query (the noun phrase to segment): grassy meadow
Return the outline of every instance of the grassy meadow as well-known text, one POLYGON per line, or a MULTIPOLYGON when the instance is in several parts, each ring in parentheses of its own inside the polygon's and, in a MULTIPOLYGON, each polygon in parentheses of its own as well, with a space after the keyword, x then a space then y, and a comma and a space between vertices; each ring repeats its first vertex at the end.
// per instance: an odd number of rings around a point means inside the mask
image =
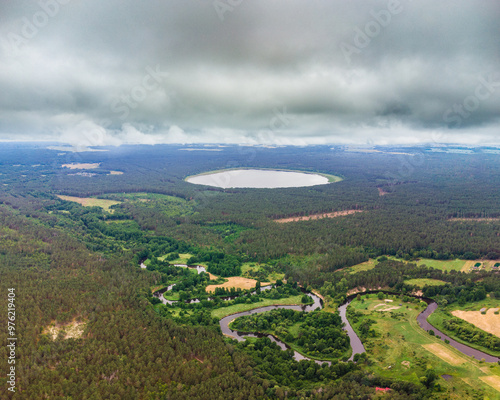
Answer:
POLYGON ((438 377, 436 383, 448 390, 446 397, 440 397, 436 392, 436 398, 451 399, 478 398, 500 399, 500 366, 496 364, 483 363, 464 355, 435 337, 430 335, 419 327, 415 317, 425 308, 421 304, 412 302, 405 303, 398 297, 387 296, 393 302, 380 301, 375 294, 362 296, 360 300, 352 301, 349 309, 359 313, 357 318, 351 318, 353 327, 358 333, 361 325, 368 320, 374 321, 370 328, 376 336, 362 339, 366 349, 369 359, 373 361, 368 368, 373 372, 388 377, 398 376, 402 380, 418 383, 427 370, 433 368, 438 377), (441 375, 451 375, 450 379, 446 380, 441 375))

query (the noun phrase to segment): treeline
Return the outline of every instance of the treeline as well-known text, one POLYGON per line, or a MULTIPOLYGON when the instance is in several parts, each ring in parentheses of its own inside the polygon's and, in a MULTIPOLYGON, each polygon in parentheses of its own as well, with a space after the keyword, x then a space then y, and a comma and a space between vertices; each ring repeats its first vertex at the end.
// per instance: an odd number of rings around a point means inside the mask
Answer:
POLYGON ((448 313, 448 318, 444 319, 442 323, 443 328, 447 331, 451 331, 453 335, 466 342, 475 344, 497 352, 500 352, 500 338, 482 330, 467 322, 448 313))
MULTIPOLYGON (((0 267, 1 271, 0 290, 7 294, 7 288, 16 288, 16 332, 20 344, 16 351, 16 393, 8 396, 5 378, 0 386, 0 397, 17 399, 64 398, 70 397, 82 399, 100 398, 113 399, 135 399, 168 397, 197 399, 228 398, 262 398, 263 391, 252 377, 243 378, 240 370, 251 371, 249 364, 239 357, 237 367, 222 338, 216 331, 202 327, 179 326, 172 321, 160 319, 138 290, 158 283, 158 276, 141 270, 124 258, 106 258, 92 253, 76 240, 58 230, 48 228, 19 216, 4 207, 0 207, 0 267), (64 326, 74 322, 84 322, 83 337, 51 339, 45 331, 51 324, 64 326)), ((4 362, 0 367, 1 376, 6 377, 8 364, 4 362)), ((0 340, 6 343, 7 329, 0 331, 0 340)), ((7 360, 7 349, 4 345, 0 350, 0 356, 7 360)), ((0 301, 5 310, 7 296, 0 301)))
POLYGON ((422 153, 422 149, 409 148, 407 159, 413 169, 401 171, 401 157, 387 154, 357 154, 327 147, 262 149, 225 148, 214 157, 210 152, 182 152, 179 146, 135 146, 98 153, 68 153, 62 158, 52 151, 36 149, 17 149, 23 157, 29 156, 38 166, 14 164, 14 154, 0 153, 6 171, 0 178, 2 185, 0 196, 5 202, 15 206, 32 207, 30 214, 41 218, 39 204, 50 204, 49 192, 83 196, 148 192, 176 196, 177 201, 157 198, 147 202, 127 201, 115 209, 125 219, 132 218, 144 229, 155 231, 156 235, 173 237, 198 246, 215 246, 227 253, 263 261, 291 254, 316 254, 335 247, 346 254, 325 259, 321 269, 333 271, 340 264, 354 263, 357 256, 349 253, 354 249, 373 257, 385 254, 410 258, 427 257, 436 259, 493 257, 500 254, 499 222, 449 221, 453 217, 495 218, 500 215, 497 188, 500 183, 497 155, 462 155, 422 153), (308 188, 272 189, 221 189, 189 184, 183 180, 185 176, 229 166, 286 168, 337 174, 345 178, 342 182, 308 188), (363 213, 319 221, 278 224, 269 221, 276 217, 303 215, 348 209, 362 209, 363 213), (121 170, 125 175, 87 177, 71 175, 72 171, 60 165, 75 162, 99 162, 102 170, 121 170), (37 206, 30 206, 31 199, 22 200, 29 193, 36 201, 37 206), (379 197, 378 188, 383 188, 388 194, 379 197), (253 156, 242 157, 242 152, 253 156))
POLYGON ((485 297, 488 292, 496 296, 498 289, 498 280, 494 272, 482 272, 475 274, 468 274, 455 271, 449 272, 414 264, 391 260, 386 260, 378 263, 373 269, 354 274, 346 273, 342 271, 336 272, 328 276, 324 275, 318 278, 310 277, 308 284, 317 285, 321 287, 320 291, 322 295, 328 296, 338 302, 344 301, 346 292, 354 288, 376 289, 380 287, 404 294, 417 290, 415 286, 404 282, 409 279, 426 278, 441 280, 448 283, 441 286, 428 286, 424 288, 424 295, 435 299, 439 302, 446 300, 446 304, 469 299, 480 299, 485 297), (320 279, 329 279, 324 282, 320 279))

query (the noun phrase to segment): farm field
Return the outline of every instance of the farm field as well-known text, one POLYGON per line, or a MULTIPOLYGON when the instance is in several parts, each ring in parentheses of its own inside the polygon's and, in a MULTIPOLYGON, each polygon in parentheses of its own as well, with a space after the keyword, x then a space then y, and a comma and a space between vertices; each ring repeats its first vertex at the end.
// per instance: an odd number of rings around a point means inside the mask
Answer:
POLYGON ((369 320, 374 321, 370 328, 375 336, 370 335, 362 340, 367 352, 368 356, 373 362, 368 368, 375 373, 384 376, 397 376, 401 379, 416 383, 424 376, 428 370, 434 370, 437 377, 435 382, 449 391, 442 398, 435 392, 436 398, 451 399, 473 398, 475 390, 479 389, 488 399, 500 398, 500 393, 495 384, 500 378, 500 367, 495 364, 482 363, 464 355, 435 337, 430 335, 419 327, 416 320, 417 315, 424 309, 419 303, 403 303, 399 297, 387 297, 397 305, 392 307, 384 299, 380 300, 372 294, 353 301, 348 310, 348 315, 352 325, 359 335, 361 325, 365 324, 369 320), (358 313, 355 317, 349 316, 352 309, 358 313), (447 380, 441 378, 442 374, 452 376, 447 380))
MULTIPOLYGON (((214 285, 210 285, 206 287, 206 292, 214 292, 216 288, 224 288, 228 289, 232 288, 241 289, 246 289, 244 290, 255 288, 257 281, 253 279, 241 277, 231 277, 227 278, 224 278, 228 280, 222 284, 214 285)), ((260 285, 265 286, 271 283, 263 283, 260 285)))
POLYGON ((500 338, 500 314, 495 314, 496 311, 500 310, 500 307, 487 309, 484 315, 481 311, 468 311, 458 310, 452 311, 453 315, 466 321, 485 331, 490 333, 500 338))

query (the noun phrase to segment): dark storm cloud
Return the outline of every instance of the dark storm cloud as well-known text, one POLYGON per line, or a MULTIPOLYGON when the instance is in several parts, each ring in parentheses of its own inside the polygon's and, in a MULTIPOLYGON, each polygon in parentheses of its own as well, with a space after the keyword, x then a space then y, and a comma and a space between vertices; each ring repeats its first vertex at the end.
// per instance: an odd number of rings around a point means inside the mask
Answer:
POLYGON ((0 3, 0 139, 59 139, 73 143, 101 144, 179 142, 214 142, 306 144, 311 143, 411 143, 439 141, 474 143, 497 143, 500 123, 499 25, 500 7, 495 0, 474 1, 331 1, 197 0, 139 2, 130 0, 111 1, 42 0, 0 3))

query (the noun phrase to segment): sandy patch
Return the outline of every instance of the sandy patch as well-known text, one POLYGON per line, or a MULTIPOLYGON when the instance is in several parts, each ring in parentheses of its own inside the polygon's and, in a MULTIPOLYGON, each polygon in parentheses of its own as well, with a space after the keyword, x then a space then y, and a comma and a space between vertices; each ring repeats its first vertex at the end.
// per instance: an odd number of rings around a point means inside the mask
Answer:
MULTIPOLYGON (((206 287, 206 292, 212 292, 216 290, 214 289, 218 287, 225 288, 232 288, 251 289, 256 287, 257 280, 248 278, 238 277, 230 277, 225 279, 229 280, 223 284, 215 285, 210 285, 206 287)), ((261 287, 267 285, 270 283, 261 283, 261 287)))
POLYGON ((500 377, 498 376, 482 376, 484 377, 479 377, 480 380, 489 385, 498 391, 500 391, 500 377))
POLYGON ((388 302, 393 302, 393 300, 391 299, 386 299, 383 301, 388 302))
POLYGON ((51 340, 56 340, 60 332, 63 332, 63 339, 65 340, 71 338, 81 338, 83 334, 86 323, 79 321, 72 321, 71 323, 63 325, 59 324, 53 323, 44 329, 42 333, 47 334, 53 339, 51 340))
POLYGON ((406 368, 410 368, 410 361, 402 361, 401 364, 406 368))
POLYGON ((447 349, 444 345, 437 343, 433 343, 431 344, 422 345, 425 349, 441 359, 446 362, 452 365, 459 365, 467 361, 463 358, 454 354, 453 352, 447 349))
POLYGON ((324 218, 332 218, 349 215, 354 214, 359 212, 363 212, 363 210, 356 210, 347 210, 328 213, 315 214, 307 216, 294 217, 277 219, 273 221, 280 223, 286 223, 290 222, 303 221, 319 219, 324 218))
MULTIPOLYGON (((379 307, 387 307, 376 311, 388 311, 395 310, 400 308, 400 306, 395 306, 389 307, 388 308, 388 304, 384 303, 382 303, 373 307, 373 309, 375 309, 379 307)), ((384 300, 387 301, 389 300, 384 300)), ((390 301, 392 301, 391 299, 390 301)))
POLYGON ((389 194, 389 192, 384 191, 384 189, 380 187, 378 187, 379 196, 383 196, 389 194))
POLYGON ((110 171, 109 175, 122 175, 125 174, 121 171, 110 171))
POLYGON ((379 311, 388 311, 395 310, 401 308, 398 306, 392 306, 394 307, 384 308, 386 309, 382 309, 379 311))
MULTIPOLYGON (((361 294, 367 291, 367 288, 363 287, 357 287, 350 290, 346 293, 346 296, 350 296, 354 294, 360 293, 361 294)), ((382 290, 380 289, 383 289, 379 286, 378 288, 368 288, 368 291, 382 290)))
POLYGON ((319 297, 323 302, 325 301, 324 297, 317 291, 315 290, 310 291, 315 295, 319 297))
POLYGON ((100 165, 100 163, 73 163, 71 164, 63 164, 62 166, 63 168, 76 169, 95 169, 99 167, 100 165))
POLYGON ((493 314, 499 308, 492 308, 487 310, 485 314, 483 314, 479 311, 466 311, 458 310, 452 311, 453 315, 466 321, 481 329, 498 337, 500 337, 500 315, 493 314))
POLYGON ((357 288, 359 287, 349 290, 346 294, 346 296, 349 296, 354 294, 366 292, 366 288, 365 287, 357 288))

